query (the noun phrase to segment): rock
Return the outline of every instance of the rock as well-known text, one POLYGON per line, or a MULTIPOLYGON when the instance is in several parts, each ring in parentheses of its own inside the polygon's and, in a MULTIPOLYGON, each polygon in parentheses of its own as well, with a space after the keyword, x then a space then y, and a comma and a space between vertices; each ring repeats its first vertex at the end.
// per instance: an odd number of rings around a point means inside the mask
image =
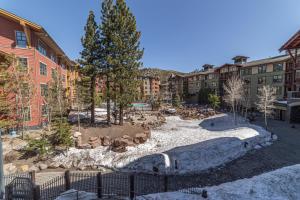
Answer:
POLYGON ((29 171, 29 166, 27 165, 22 165, 21 167, 20 165, 20 170, 21 172, 25 172, 29 171))
POLYGON ((262 146, 260 145, 256 145, 255 144, 254 149, 258 150, 262 148, 262 146))
POLYGON ((136 144, 140 144, 146 142, 148 137, 147 138, 147 134, 143 133, 138 133, 137 135, 136 133, 134 140, 136 144))
POLYGON ((97 141, 99 138, 97 137, 90 137, 89 140, 91 142, 97 141))
POLYGON ((44 170, 48 168, 48 164, 47 166, 45 163, 41 163, 38 165, 40 170, 44 170))
POLYGON ((77 169, 82 171, 86 170, 86 166, 84 164, 80 163, 77 167, 77 169))
POLYGON ((59 168, 60 164, 56 162, 50 162, 48 166, 48 168, 54 169, 59 168))
POLYGON ((10 163, 6 164, 5 163, 3 167, 4 173, 5 174, 13 174, 17 172, 17 168, 14 164, 10 163))
POLYGON ((17 138, 14 138, 12 141, 12 149, 18 151, 22 150, 23 149, 27 146, 28 142, 25 141, 17 138))
POLYGON ((111 141, 109 137, 108 136, 104 136, 101 141, 103 147, 104 146, 109 146, 111 143, 111 141))
POLYGON ((72 160, 61 164, 60 167, 66 169, 70 169, 73 165, 73 161, 72 160))
POLYGON ((32 165, 29 169, 29 171, 35 171, 35 172, 39 171, 39 168, 34 165, 32 165))
POLYGON ((78 132, 76 132, 72 135, 76 138, 79 138, 77 137, 82 136, 82 133, 78 132))
POLYGON ((278 136, 276 134, 272 134, 272 140, 274 141, 278 140, 278 136))
POLYGON ((124 146, 118 146, 116 147, 112 147, 112 149, 111 150, 115 152, 121 153, 126 152, 126 147, 124 146))

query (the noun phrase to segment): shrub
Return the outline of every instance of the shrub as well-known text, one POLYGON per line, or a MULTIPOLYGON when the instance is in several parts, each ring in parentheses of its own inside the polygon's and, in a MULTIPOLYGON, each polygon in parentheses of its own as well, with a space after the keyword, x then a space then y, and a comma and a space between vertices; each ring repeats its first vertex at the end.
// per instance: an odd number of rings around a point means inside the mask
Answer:
POLYGON ((45 135, 44 136, 43 134, 41 139, 29 139, 29 141, 27 147, 25 149, 26 153, 29 154, 33 153, 34 154, 39 156, 39 158, 43 158, 50 152, 51 148, 50 142, 48 140, 45 135))
POLYGON ((51 141, 54 146, 62 146, 67 148, 72 146, 73 144, 73 140, 71 132, 71 127, 66 118, 62 118, 64 119, 58 119, 54 121, 53 125, 53 129, 54 133, 52 136, 51 141))

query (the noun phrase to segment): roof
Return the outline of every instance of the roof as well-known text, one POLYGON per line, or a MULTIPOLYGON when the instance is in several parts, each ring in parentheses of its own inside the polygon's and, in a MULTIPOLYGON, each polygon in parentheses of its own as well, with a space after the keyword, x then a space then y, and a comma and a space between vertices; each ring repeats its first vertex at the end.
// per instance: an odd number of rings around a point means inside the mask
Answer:
POLYGON ((296 49, 300 48, 300 30, 294 34, 279 50, 280 51, 292 49, 296 49))
POLYGON ((260 65, 265 64, 279 62, 284 61, 290 58, 290 56, 288 55, 282 55, 278 56, 264 59, 256 60, 252 61, 242 64, 243 67, 247 67, 260 65))
POLYGON ((233 56, 232 60, 244 58, 244 59, 248 59, 249 57, 241 55, 238 55, 234 57, 233 56))
POLYGON ((47 32, 43 27, 24 18, 18 16, 12 13, 0 8, 0 16, 2 16, 8 19, 19 23, 22 25, 26 25, 29 27, 41 37, 47 45, 54 49, 61 55, 58 56, 65 58, 67 62, 68 62, 74 65, 76 63, 72 61, 71 61, 60 47, 54 40, 47 32))

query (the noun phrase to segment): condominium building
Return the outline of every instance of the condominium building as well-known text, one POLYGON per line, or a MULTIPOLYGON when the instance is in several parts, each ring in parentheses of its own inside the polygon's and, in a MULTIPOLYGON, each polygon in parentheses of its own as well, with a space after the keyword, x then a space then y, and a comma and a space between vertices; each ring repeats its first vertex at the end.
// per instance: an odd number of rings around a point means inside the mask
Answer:
POLYGON ((158 77, 146 76, 142 76, 141 78, 140 76, 141 84, 140 88, 139 90, 141 94, 141 99, 147 100, 151 98, 158 98, 158 97, 160 93, 160 80, 158 77))
POLYGON ((74 83, 76 78, 75 63, 68 58, 64 52, 42 26, 36 24, 4 10, 0 9, 0 51, 16 56, 19 62, 24 67, 28 69, 28 76, 31 77, 35 87, 35 93, 31 101, 31 106, 26 110, 29 110, 28 115, 26 118, 28 121, 28 125, 32 127, 41 125, 45 121, 45 117, 46 108, 45 110, 46 99, 45 95, 47 94, 48 84, 52 79, 52 75, 57 72, 60 76, 66 91, 66 95, 71 103, 76 93, 74 83))

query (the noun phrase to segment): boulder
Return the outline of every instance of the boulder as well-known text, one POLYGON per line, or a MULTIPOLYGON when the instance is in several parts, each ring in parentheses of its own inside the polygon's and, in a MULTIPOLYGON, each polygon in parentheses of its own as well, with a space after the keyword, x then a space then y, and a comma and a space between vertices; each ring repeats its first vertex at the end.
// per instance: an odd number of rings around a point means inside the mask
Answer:
POLYGON ((40 170, 44 170, 48 168, 48 165, 44 163, 39 163, 39 165, 38 165, 40 170))
POLYGON ((79 138, 77 137, 82 136, 82 133, 78 132, 76 132, 72 135, 76 138, 79 138))
POLYGON ((104 136, 101 140, 102 146, 109 146, 111 143, 111 141, 109 137, 108 136, 104 136))
POLYGON ((91 149, 92 148, 90 144, 80 144, 82 145, 78 146, 78 149, 91 149))
POLYGON ((17 168, 14 164, 10 163, 6 164, 5 163, 3 167, 4 173, 5 174, 13 174, 17 172, 17 168))
POLYGON ((50 162, 48 166, 48 168, 54 169, 59 168, 60 164, 56 162, 50 162))
POLYGON ((148 137, 147 138, 147 134, 143 133, 139 133, 135 135, 134 141, 136 144, 140 144, 146 142, 148 137))
POLYGON ((32 165, 29 169, 29 171, 34 171, 35 172, 39 171, 39 168, 34 165, 32 165))
POLYGON ((99 138, 97 137, 90 137, 89 140, 91 142, 97 141, 99 138))
POLYGON ((28 142, 25 141, 18 138, 14 138, 12 142, 12 149, 18 151, 22 150, 23 149, 27 146, 28 142))

